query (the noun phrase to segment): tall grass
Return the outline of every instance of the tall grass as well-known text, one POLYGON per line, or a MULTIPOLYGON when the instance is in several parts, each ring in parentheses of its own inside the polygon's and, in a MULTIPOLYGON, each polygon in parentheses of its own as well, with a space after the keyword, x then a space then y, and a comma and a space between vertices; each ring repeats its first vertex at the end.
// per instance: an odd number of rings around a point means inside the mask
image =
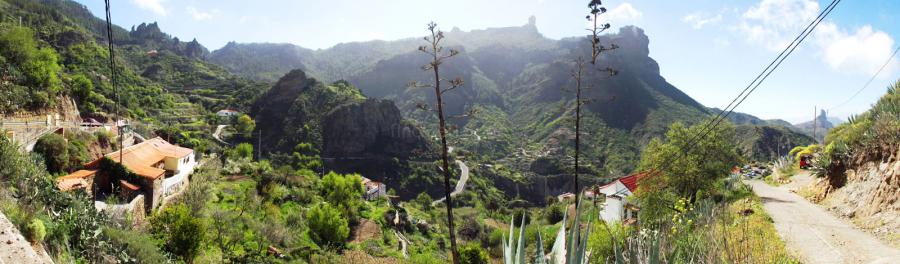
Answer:
POLYGON ((729 179, 730 183, 724 186, 732 186, 723 200, 716 202, 711 199, 701 200, 692 204, 683 198, 672 208, 677 212, 671 215, 671 221, 664 221, 657 227, 643 227, 636 232, 630 232, 625 239, 624 247, 616 250, 615 254, 602 259, 607 263, 638 263, 642 264, 665 263, 799 263, 787 251, 772 223, 771 219, 764 211, 758 197, 752 196, 748 187, 734 179, 729 179))

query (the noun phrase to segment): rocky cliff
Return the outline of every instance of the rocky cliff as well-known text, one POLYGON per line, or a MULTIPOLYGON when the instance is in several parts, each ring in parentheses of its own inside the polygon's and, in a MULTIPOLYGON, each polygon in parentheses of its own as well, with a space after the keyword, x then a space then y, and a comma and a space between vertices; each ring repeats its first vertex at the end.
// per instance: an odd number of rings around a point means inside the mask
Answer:
MULTIPOLYGON (((358 173, 375 180, 398 184, 404 180, 397 176, 408 175, 409 166, 408 161, 414 159, 433 160, 428 139, 418 128, 407 122, 392 101, 366 98, 354 87, 344 81, 325 84, 307 76, 303 70, 293 70, 284 76, 266 93, 260 96, 253 105, 251 113, 257 124, 257 133, 262 130, 263 152, 288 152, 299 143, 310 143, 318 149, 326 169, 344 173, 358 173)), ((419 188, 409 188, 412 195, 430 185, 419 188)))
MULTIPOLYGON (((428 140, 419 129, 404 120, 398 108, 390 100, 367 99, 363 101, 342 105, 332 110, 321 120, 322 140, 322 159, 327 170, 348 173, 358 173, 378 181, 382 181, 394 188, 407 180, 404 176, 409 175, 409 160, 431 161, 435 159, 428 140)), ((403 194, 408 193, 410 197, 420 191, 431 189, 430 185, 403 190, 403 194)))
POLYGON ((343 105, 333 110, 322 120, 323 140, 323 157, 392 157, 407 159, 417 154, 426 152, 429 148, 426 137, 413 125, 403 121, 400 111, 390 100, 368 99, 362 102, 343 105))

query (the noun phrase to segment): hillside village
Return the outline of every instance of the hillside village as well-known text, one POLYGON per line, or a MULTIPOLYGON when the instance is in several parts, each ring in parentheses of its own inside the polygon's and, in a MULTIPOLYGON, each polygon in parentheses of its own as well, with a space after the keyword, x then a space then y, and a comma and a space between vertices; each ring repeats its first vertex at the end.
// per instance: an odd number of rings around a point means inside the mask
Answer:
MULTIPOLYGON (((612 1, 585 1, 572 16, 589 22, 588 37, 551 38, 533 14, 524 25, 468 30, 433 22, 423 25, 420 37, 344 43, 312 50, 291 44, 229 42, 217 50, 207 49, 202 39, 184 41, 163 31, 170 24, 153 22, 124 27, 111 22, 131 3, 104 1, 105 18, 90 3, 68 0, 0 0, 0 263, 506 263, 896 263, 900 258, 900 81, 895 81, 867 108, 838 123, 823 108, 798 123, 734 111, 753 91, 742 93, 723 109, 703 105, 688 88, 677 87, 651 44, 655 31, 632 25, 606 25, 612 1)), ((839 0, 823 7, 805 30, 750 84, 758 86, 790 55, 838 5, 839 0)))

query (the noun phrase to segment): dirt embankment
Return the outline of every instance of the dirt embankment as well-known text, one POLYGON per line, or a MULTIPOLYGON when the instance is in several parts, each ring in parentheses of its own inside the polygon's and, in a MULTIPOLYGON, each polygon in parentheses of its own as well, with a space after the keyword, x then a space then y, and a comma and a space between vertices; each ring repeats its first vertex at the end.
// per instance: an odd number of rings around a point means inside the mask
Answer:
POLYGON ((900 149, 890 148, 873 151, 861 151, 853 155, 846 164, 837 167, 841 169, 829 172, 827 176, 814 182, 812 200, 818 202, 836 214, 849 219, 859 227, 877 236, 895 247, 900 247, 900 149))

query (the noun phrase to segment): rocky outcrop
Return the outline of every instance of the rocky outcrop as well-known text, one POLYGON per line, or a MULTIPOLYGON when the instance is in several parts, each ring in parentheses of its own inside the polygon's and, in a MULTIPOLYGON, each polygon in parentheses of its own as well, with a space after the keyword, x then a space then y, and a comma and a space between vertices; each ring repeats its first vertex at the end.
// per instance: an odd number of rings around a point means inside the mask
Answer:
POLYGON ((360 103, 355 103, 341 106, 328 113, 322 121, 322 130, 323 146, 322 153, 324 157, 366 158, 375 157, 393 157, 401 159, 407 159, 420 153, 426 153, 429 148, 426 137, 415 126, 404 121, 399 110, 390 100, 368 99, 360 103))
POLYGON ((864 153, 858 153, 852 157, 842 170, 831 172, 816 184, 814 190, 818 192, 814 198, 838 215, 852 219, 856 225, 869 231, 895 245, 900 245, 900 200, 900 150, 896 150, 892 155, 872 155, 864 153))
MULTIPOLYGON (((418 128, 405 121, 397 107, 390 100, 368 99, 360 102, 341 105, 330 112, 321 120, 322 140, 321 155, 326 169, 344 173, 359 173, 374 180, 383 182, 391 186, 396 186, 405 181, 401 178, 409 174, 409 160, 434 160, 434 156, 428 140, 418 128)), ((430 189, 434 186, 409 187, 416 190, 405 190, 399 194, 403 196, 412 196, 421 191, 430 189)))
MULTIPOLYGON (((398 108, 389 100, 367 99, 354 87, 343 81, 325 84, 307 76, 303 70, 293 70, 282 78, 269 91, 258 98, 251 109, 251 113, 263 135, 262 143, 264 151, 289 153, 299 143, 310 143, 318 149, 326 169, 342 173, 359 173, 369 178, 393 186, 403 181, 401 177, 409 174, 408 159, 433 161, 428 140, 418 128, 404 120, 398 108)), ((413 196, 431 186, 421 186, 408 194, 413 196)))

